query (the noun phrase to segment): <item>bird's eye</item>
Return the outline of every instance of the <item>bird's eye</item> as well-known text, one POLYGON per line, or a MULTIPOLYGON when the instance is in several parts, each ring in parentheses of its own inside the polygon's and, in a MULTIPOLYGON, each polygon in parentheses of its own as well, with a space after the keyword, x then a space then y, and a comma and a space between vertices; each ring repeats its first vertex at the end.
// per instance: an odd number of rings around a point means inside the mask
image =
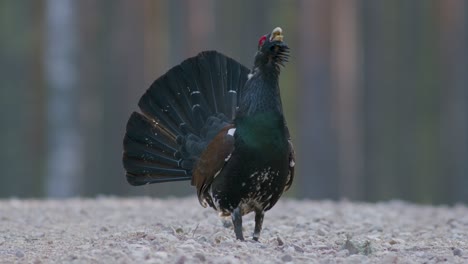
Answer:
POLYGON ((267 38, 265 34, 264 36, 263 36, 259 39, 258 46, 259 49, 262 47, 266 40, 267 38))

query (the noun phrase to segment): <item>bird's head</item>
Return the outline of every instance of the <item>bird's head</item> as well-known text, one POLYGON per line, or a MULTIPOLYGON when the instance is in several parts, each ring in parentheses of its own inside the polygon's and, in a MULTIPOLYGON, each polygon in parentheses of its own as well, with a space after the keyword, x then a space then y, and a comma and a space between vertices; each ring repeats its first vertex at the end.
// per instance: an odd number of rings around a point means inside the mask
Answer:
POLYGON ((258 50, 255 57, 255 67, 261 70, 268 70, 268 68, 273 68, 275 72, 279 73, 280 67, 285 65, 283 64, 288 61, 289 53, 289 48, 285 42, 283 42, 283 33, 281 27, 276 27, 271 33, 263 36, 259 39, 258 46, 258 50))

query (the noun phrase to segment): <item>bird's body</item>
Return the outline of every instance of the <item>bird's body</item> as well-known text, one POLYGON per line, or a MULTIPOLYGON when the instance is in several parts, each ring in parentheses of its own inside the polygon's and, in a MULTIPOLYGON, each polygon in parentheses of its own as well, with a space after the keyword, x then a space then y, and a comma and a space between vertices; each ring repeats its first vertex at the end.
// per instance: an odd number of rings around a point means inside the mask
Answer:
POLYGON ((281 29, 276 28, 272 33, 261 38, 253 69, 249 72, 244 66, 217 52, 205 52, 183 62, 155 81, 138 103, 144 114, 133 113, 127 125, 127 132, 124 141, 124 166, 127 171, 127 179, 132 185, 179 180, 190 180, 195 187, 201 204, 205 207, 209 205, 224 216, 232 216, 236 238, 243 240, 242 227, 242 216, 252 211, 256 213, 254 239, 258 240, 262 224, 264 212, 272 208, 283 192, 290 187, 294 174, 294 153, 283 113, 278 83, 279 67, 287 58, 288 47, 282 42, 281 29))

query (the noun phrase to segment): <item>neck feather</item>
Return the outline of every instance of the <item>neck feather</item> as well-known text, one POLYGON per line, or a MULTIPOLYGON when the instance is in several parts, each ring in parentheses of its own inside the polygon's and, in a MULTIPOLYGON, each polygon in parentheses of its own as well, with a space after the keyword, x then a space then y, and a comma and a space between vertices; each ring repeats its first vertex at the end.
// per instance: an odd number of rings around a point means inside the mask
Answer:
POLYGON ((244 86, 243 93, 239 106, 237 116, 249 116, 258 113, 262 113, 269 112, 276 113, 279 115, 283 115, 282 106, 278 81, 278 75, 270 73, 266 74, 264 70, 254 69, 249 79, 244 86))

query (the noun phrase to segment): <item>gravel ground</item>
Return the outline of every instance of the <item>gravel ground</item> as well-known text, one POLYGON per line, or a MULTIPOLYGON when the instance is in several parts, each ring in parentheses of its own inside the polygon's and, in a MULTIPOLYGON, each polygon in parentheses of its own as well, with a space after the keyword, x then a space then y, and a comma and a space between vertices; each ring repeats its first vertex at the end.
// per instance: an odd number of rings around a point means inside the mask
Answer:
POLYGON ((265 216, 264 227, 259 242, 250 241, 254 223, 252 213, 244 218, 244 233, 248 242, 235 241, 232 228, 225 228, 216 213, 211 209, 203 209, 196 198, 168 199, 135 198, 131 199, 105 198, 94 199, 45 200, 0 200, 0 263, 287 263, 436 263, 440 262, 457 263, 468 263, 468 210, 467 206, 443 207, 420 206, 397 201, 373 204, 346 202, 282 200, 265 216))

